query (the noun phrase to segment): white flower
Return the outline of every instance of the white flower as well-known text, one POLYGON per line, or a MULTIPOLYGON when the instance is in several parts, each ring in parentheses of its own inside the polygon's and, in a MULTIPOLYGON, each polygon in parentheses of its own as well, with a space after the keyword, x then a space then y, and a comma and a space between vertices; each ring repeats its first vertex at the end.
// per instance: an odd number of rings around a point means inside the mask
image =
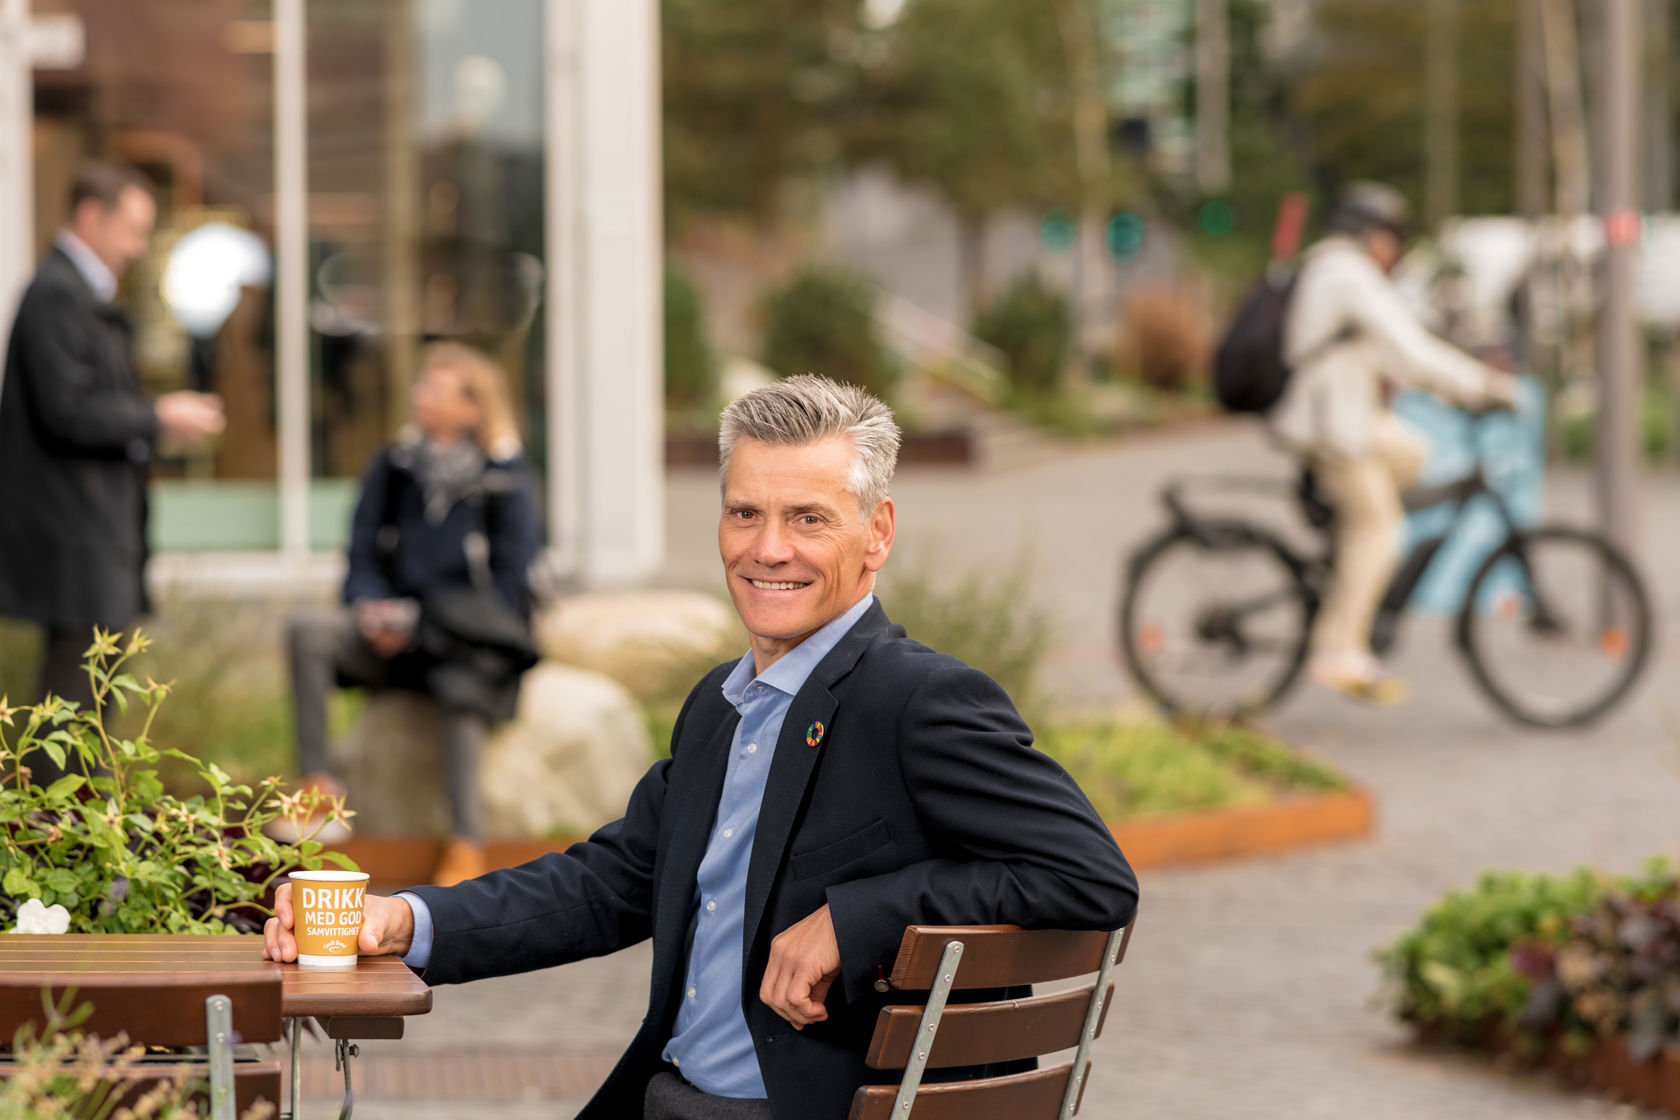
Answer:
POLYGON ((9 933, 22 934, 63 934, 68 930, 70 915, 64 906, 57 904, 47 908, 37 899, 29 899, 19 907, 16 915, 17 924, 9 933))

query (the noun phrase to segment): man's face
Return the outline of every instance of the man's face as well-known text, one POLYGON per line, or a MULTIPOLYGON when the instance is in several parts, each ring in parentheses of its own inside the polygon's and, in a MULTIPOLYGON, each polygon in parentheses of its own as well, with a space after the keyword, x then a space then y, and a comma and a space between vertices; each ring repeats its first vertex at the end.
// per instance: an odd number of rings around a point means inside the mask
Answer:
POLYGON ((155 204, 147 192, 131 186, 120 193, 115 204, 107 209, 95 200, 84 201, 72 217, 71 229, 116 276, 120 277, 129 263, 144 255, 156 216, 155 204))
POLYGON ((1402 258, 1402 242, 1397 234, 1384 229, 1376 229, 1367 233, 1364 239, 1367 250, 1384 274, 1392 272, 1402 258))
POLYGON ((884 500, 866 517, 861 517, 857 500, 845 485, 854 454, 850 439, 835 437, 802 447, 774 446, 742 438, 733 449, 724 491, 718 543, 730 594, 737 611, 751 636, 758 672, 850 607, 872 588, 874 577, 885 562, 894 538, 895 512, 891 499, 884 500))

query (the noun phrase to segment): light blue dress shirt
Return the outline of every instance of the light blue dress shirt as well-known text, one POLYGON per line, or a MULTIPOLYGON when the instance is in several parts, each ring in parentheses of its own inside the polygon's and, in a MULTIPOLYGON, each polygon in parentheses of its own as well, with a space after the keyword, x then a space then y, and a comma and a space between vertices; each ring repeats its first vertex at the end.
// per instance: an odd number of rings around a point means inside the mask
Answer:
MULTIPOLYGON (((767 1095, 743 1009, 744 904, 748 867, 762 798, 782 724, 793 701, 813 670, 868 610, 875 598, 869 594, 755 677, 752 652, 741 659, 722 686, 724 697, 740 712, 713 829, 696 877, 694 931, 682 1001, 664 1057, 680 1068, 685 1078, 705 1092, 726 1097, 763 1098, 767 1095)), ((401 959, 412 968, 423 969, 429 962, 434 934, 428 906, 416 895, 400 893, 414 911, 414 933, 410 952, 401 959)))
POLYGON ((739 1098, 763 1098, 767 1095, 743 1008, 744 905, 749 864, 762 798, 783 723, 793 700, 815 668, 871 606, 873 595, 867 595, 844 614, 836 618, 755 677, 753 657, 749 651, 722 685, 724 696, 740 713, 712 832, 696 877, 694 932, 684 989, 671 1040, 663 1053, 693 1085, 712 1095, 739 1098))

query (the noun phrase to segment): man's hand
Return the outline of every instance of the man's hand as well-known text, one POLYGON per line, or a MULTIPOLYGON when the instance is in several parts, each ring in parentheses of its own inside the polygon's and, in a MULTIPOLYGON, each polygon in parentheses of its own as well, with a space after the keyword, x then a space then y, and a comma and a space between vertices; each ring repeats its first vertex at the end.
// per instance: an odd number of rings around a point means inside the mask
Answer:
POLYGON ((831 985, 840 972, 841 958, 828 905, 824 906, 776 936, 771 943, 769 960, 760 991, 761 1000, 798 1030, 809 1024, 826 1020, 828 1015, 823 1002, 831 985))
MULTIPOLYGON (((359 955, 405 955, 410 950, 414 929, 412 909, 405 899, 367 894, 364 898, 364 917, 358 940, 359 955)), ((276 893, 275 916, 265 921, 263 958, 287 963, 297 958, 297 944, 293 934, 294 914, 291 897, 292 884, 281 884, 276 893)))
POLYGON ((160 425, 164 432, 183 442, 191 443, 223 432, 226 422, 221 398, 217 395, 186 391, 177 391, 161 395, 153 404, 160 425))

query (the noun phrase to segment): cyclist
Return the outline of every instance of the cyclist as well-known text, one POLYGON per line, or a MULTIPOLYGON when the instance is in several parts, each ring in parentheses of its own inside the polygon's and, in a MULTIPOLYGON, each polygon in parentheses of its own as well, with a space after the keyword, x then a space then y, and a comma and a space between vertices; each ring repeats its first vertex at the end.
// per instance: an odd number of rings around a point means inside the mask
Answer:
POLYGON ((1402 489, 1416 480, 1425 459, 1424 440, 1389 410, 1394 387, 1416 387, 1463 406, 1510 406, 1516 397, 1517 379, 1459 351, 1424 328, 1387 275, 1400 261, 1409 218, 1404 197, 1386 185, 1361 181, 1346 188, 1331 215, 1326 236, 1306 252, 1285 321, 1284 356, 1295 367, 1284 394, 1268 417, 1273 432, 1288 448, 1305 459, 1335 513, 1335 563, 1330 586, 1311 635, 1310 679, 1360 700, 1390 704, 1406 696, 1405 682, 1385 675, 1369 646, 1373 619, 1401 554, 1402 489))

